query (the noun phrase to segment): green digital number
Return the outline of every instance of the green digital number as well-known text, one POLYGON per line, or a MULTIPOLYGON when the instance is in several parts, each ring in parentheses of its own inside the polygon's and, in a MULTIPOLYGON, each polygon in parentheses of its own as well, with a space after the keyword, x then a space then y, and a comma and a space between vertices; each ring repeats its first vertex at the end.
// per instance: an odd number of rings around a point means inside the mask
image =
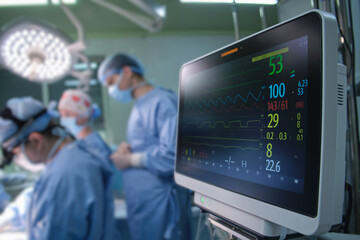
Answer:
POLYGON ((276 71, 277 74, 281 72, 283 69, 282 59, 282 55, 280 54, 281 55, 277 55, 276 58, 277 60, 279 58, 280 59, 277 63, 280 67, 278 71, 276 71))
POLYGON ((269 73, 269 75, 273 75, 274 74, 276 70, 276 65, 271 61, 276 58, 275 57, 275 56, 271 57, 270 56, 270 61, 269 66, 273 68, 273 69, 271 73, 269 73))
POLYGON ((273 75, 274 73, 278 74, 279 73, 283 70, 283 65, 282 61, 283 59, 281 54, 271 57, 270 58, 269 66, 272 67, 272 70, 269 74, 269 75, 273 75), (278 71, 277 69, 276 71, 276 65, 280 66, 279 67, 278 71), (278 61, 275 64, 273 61, 274 59, 278 61))

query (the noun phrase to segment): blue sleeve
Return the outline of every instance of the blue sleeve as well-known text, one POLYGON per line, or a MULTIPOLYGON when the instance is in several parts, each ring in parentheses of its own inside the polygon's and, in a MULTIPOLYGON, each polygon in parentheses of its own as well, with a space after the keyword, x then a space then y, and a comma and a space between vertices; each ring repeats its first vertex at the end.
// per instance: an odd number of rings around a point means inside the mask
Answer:
POLYGON ((158 129, 159 143, 158 145, 150 149, 146 152, 145 159, 145 165, 150 171, 156 175, 161 176, 167 177, 172 175, 174 170, 175 153, 176 141, 176 131, 177 115, 177 111, 176 107, 172 103, 163 103, 159 107, 156 116, 156 128, 158 129))
POLYGON ((86 239, 101 239, 101 234, 102 220, 101 218, 104 204, 101 200, 102 198, 96 198, 93 196, 103 196, 101 184, 102 181, 96 172, 89 170, 92 175, 92 179, 82 172, 88 172, 84 169, 76 169, 78 174, 68 173, 49 176, 45 181, 41 181, 43 186, 38 186, 34 196, 30 218, 30 239, 43 240, 50 240, 65 239, 69 240, 86 239))

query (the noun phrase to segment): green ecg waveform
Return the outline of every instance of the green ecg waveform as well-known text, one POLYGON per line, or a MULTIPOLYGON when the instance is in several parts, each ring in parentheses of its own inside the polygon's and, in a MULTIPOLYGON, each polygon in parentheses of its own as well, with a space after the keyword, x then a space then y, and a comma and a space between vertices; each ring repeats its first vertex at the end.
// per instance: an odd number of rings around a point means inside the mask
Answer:
POLYGON ((208 90, 203 91, 209 93, 223 90, 234 88, 237 87, 251 84, 263 81, 264 80, 254 80, 256 81, 247 82, 234 85, 220 88, 209 90, 208 90))
MULTIPOLYGON (((246 70, 242 70, 241 72, 225 76, 221 78, 213 79, 212 80, 208 79, 206 83, 208 84, 211 83, 221 81, 235 77, 237 77, 253 71, 261 70, 261 67, 257 67, 257 68, 248 69, 246 70)), ((233 88, 240 86, 251 84, 263 81, 264 80, 254 80, 256 81, 252 81, 234 85, 232 86, 223 87, 221 88, 208 90, 200 91, 201 93, 214 92, 223 90, 233 88)))
POLYGON ((229 78, 240 76, 249 72, 260 70, 261 70, 261 67, 257 67, 257 68, 248 69, 244 71, 243 69, 241 72, 234 74, 228 75, 218 79, 215 80, 218 81, 222 81, 229 78))

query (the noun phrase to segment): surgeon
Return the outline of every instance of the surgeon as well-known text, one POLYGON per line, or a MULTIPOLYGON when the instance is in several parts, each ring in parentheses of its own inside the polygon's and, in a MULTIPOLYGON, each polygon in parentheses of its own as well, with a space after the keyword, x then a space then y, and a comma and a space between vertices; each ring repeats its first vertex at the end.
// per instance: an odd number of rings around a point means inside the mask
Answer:
POLYGON ((78 139, 83 139, 87 143, 89 147, 97 151, 105 157, 109 162, 112 165, 109 158, 112 151, 97 132, 92 129, 90 125, 91 121, 95 119, 100 115, 100 111, 98 107, 92 103, 92 101, 89 95, 82 91, 77 89, 69 89, 64 91, 61 97, 58 105, 58 109, 61 116, 60 121, 61 125, 65 127, 72 135, 78 139))
POLYGON ((119 102, 128 103, 135 101, 128 123, 127 132, 128 143, 121 143, 116 152, 110 156, 114 163, 119 169, 124 169, 123 174, 124 187, 127 206, 129 228, 133 240, 148 239, 158 240, 163 239, 192 239, 190 226, 191 222, 191 204, 189 194, 187 190, 175 184, 173 176, 174 165, 176 133, 177 97, 173 92, 160 87, 154 87, 145 81, 143 66, 134 58, 125 54, 117 54, 107 58, 101 65, 98 72, 98 77, 101 83, 107 87, 109 95, 119 102))
POLYGON ((106 239, 113 239, 114 233, 114 227, 113 206, 110 176, 111 170, 103 164, 104 159, 98 152, 89 150, 83 140, 75 141, 58 125, 52 121, 54 115, 38 101, 30 97, 16 98, 8 100, 5 107, 0 112, 0 143, 7 158, 23 153, 32 163, 46 163, 46 168, 34 187, 29 214, 29 222, 28 239, 32 240, 83 239, 91 240, 106 239))

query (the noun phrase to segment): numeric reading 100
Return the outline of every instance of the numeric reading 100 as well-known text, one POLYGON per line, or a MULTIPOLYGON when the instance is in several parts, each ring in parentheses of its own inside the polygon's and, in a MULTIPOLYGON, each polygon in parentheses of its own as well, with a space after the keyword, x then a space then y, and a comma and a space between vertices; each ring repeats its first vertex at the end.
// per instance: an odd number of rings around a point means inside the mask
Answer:
POLYGON ((286 92, 285 84, 283 83, 279 83, 281 84, 274 84, 269 86, 270 99, 275 99, 279 97, 281 98, 285 96, 285 90, 286 92))

